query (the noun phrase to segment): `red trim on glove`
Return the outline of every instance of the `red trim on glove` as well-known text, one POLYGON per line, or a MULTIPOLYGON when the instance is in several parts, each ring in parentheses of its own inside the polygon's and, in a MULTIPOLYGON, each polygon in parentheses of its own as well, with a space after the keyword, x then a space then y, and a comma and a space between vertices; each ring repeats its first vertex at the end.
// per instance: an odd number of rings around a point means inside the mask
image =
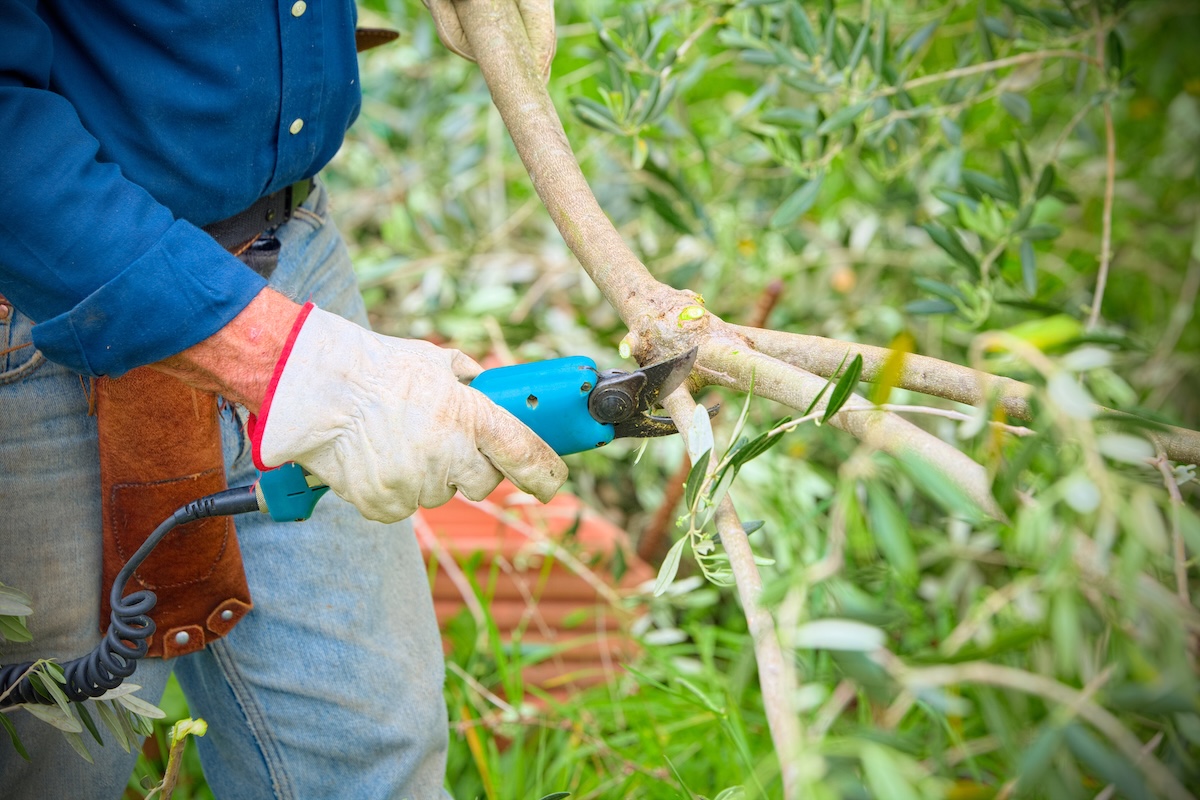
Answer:
POLYGON ((302 308, 295 321, 276 364, 262 403, 259 415, 250 414, 247 425, 252 449, 253 462, 258 470, 265 471, 273 468, 266 465, 261 458, 261 439, 266 426, 272 400, 290 354, 303 325, 311 311, 315 306, 312 302, 308 302, 302 308))

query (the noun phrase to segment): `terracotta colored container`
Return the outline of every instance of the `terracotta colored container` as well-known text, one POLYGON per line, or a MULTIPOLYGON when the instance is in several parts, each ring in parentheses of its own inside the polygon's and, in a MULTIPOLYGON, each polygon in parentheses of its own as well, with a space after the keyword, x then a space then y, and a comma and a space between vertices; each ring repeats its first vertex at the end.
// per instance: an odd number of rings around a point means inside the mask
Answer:
POLYGON ((440 508, 420 511, 414 521, 426 561, 437 561, 432 588, 438 620, 442 625, 472 604, 463 595, 473 595, 461 565, 473 565, 473 580, 506 645, 519 643, 525 653, 552 653, 522 670, 525 682, 556 695, 603 682, 633 651, 633 645, 621 631, 612 600, 653 576, 653 570, 636 556, 625 532, 583 505, 577 497, 561 494, 544 506, 505 481, 482 503, 473 503, 459 496, 440 508), (619 583, 613 580, 610 564, 619 548, 627 568, 619 583))

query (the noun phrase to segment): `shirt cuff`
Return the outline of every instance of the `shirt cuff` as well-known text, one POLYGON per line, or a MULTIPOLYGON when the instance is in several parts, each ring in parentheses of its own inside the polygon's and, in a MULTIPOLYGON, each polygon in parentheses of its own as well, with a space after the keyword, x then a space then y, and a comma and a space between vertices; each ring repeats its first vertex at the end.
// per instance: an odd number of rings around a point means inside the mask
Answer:
POLYGON ((208 338, 237 316, 266 285, 266 280, 221 248, 212 238, 190 223, 177 220, 145 254, 70 310, 36 325, 32 331, 35 346, 49 359, 84 375, 117 377, 134 368, 162 360, 208 338))

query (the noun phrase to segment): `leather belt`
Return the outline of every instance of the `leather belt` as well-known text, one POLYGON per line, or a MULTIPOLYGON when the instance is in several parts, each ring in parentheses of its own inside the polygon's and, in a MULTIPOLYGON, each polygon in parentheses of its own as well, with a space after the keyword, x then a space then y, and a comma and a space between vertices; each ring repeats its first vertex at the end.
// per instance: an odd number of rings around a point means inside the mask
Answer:
POLYGON ((225 219, 203 226, 203 230, 211 236, 223 247, 236 255, 240 255, 263 233, 279 226, 291 219, 295 211, 308 197, 315 186, 313 178, 307 178, 261 198, 243 211, 225 219))

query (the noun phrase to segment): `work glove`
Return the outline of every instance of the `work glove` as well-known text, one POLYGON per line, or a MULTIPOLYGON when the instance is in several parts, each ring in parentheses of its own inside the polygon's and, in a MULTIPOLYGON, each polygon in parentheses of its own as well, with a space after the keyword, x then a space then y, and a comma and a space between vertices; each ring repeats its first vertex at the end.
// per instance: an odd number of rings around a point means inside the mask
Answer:
POLYGON ((475 377, 482 368, 463 353, 421 341, 382 336, 308 304, 300 314, 278 362, 259 415, 250 417, 249 429, 255 466, 265 470, 294 460, 369 518, 388 523, 411 516, 418 507, 432 508, 447 503, 458 489, 471 500, 483 500, 504 477, 546 503, 567 478, 567 467, 557 454, 526 426, 481 393, 459 382, 475 377))
MULTIPOLYGON (((556 33, 553 0, 511 0, 517 7, 531 43, 536 65, 544 80, 548 80, 556 46, 556 33)), ((471 0, 422 0, 432 15, 439 38, 448 49, 472 62, 476 60, 459 19, 456 8, 456 2, 471 2, 471 0)))

